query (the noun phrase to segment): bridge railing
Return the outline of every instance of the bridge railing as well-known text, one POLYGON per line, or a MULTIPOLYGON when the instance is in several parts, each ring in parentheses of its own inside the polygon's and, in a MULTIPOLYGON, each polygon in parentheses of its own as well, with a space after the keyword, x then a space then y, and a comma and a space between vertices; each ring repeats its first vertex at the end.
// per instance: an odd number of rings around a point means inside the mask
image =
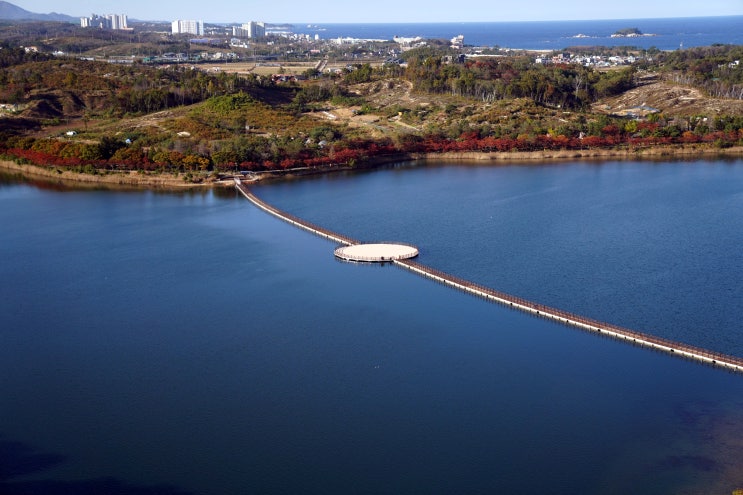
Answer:
MULTIPOLYGON (((651 346, 697 359, 704 359, 743 371, 743 358, 729 355, 636 331, 559 309, 536 303, 524 298, 505 293, 449 274, 408 259, 389 260, 408 268, 422 275, 490 300, 495 300, 511 306, 515 305, 523 310, 572 325, 607 334, 612 334, 637 343, 651 346)), ((357 240, 341 235, 308 222, 272 206, 253 195, 245 185, 236 180, 236 186, 245 197, 262 209, 288 222, 321 236, 349 245, 360 244, 357 240)))
POLYGON ((498 300, 504 304, 517 305, 537 314, 562 321, 573 326, 583 326, 598 332, 609 332, 638 343, 643 343, 666 349, 672 352, 686 353, 693 357, 704 358, 717 363, 735 366, 743 370, 743 358, 712 351, 691 345, 632 330, 626 328, 534 302, 526 299, 499 291, 446 273, 411 260, 396 260, 396 264, 405 265, 422 274, 427 274, 468 292, 476 294, 486 298, 498 300))
POLYGON ((237 182, 236 186, 243 194, 248 199, 259 207, 283 220, 298 226, 323 237, 329 238, 348 245, 352 245, 359 244, 359 241, 350 238, 313 224, 289 213, 276 208, 265 202, 256 196, 243 184, 237 182))

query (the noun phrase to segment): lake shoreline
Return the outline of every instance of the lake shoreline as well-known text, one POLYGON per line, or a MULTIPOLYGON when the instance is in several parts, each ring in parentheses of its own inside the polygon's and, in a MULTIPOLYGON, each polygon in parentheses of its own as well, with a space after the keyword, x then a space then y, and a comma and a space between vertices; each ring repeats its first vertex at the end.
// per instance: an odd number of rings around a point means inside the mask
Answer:
MULTIPOLYGON (((678 145, 630 149, 545 150, 539 151, 489 152, 402 153, 373 157, 351 166, 347 165, 333 165, 318 167, 254 172, 254 181, 289 179, 309 175, 317 175, 343 171, 371 169, 388 164, 415 160, 440 161, 453 161, 501 164, 507 162, 536 163, 551 161, 618 159, 649 160, 675 158, 743 157, 743 146, 720 148, 678 145)), ((130 171, 119 171, 90 174, 26 164, 18 164, 12 161, 0 160, 0 170, 16 173, 27 179, 50 180, 61 185, 122 188, 182 190, 196 188, 233 187, 232 174, 227 174, 218 180, 213 179, 197 182, 187 181, 182 174, 130 171)))
POLYGON ((180 190, 193 188, 210 187, 214 185, 213 183, 197 183, 185 181, 182 177, 176 174, 168 173, 153 174, 148 172, 128 171, 103 172, 96 174, 79 173, 54 167, 47 168, 42 166, 27 164, 18 164, 12 161, 0 160, 0 170, 17 174, 27 179, 52 181, 61 185, 68 184, 72 186, 109 187, 131 189, 173 189, 180 190))

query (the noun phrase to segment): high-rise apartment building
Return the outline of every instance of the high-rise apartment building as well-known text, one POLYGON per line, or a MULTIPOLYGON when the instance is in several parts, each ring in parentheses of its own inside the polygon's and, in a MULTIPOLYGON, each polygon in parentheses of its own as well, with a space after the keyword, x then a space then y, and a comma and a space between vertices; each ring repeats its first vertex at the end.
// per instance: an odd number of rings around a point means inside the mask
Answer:
POLYGON ((91 17, 83 17, 80 19, 81 23, 81 27, 93 27, 103 29, 112 29, 117 30, 128 29, 127 20, 127 15, 119 14, 111 14, 102 16, 97 14, 91 14, 91 17))
POLYGON ((266 33, 265 24, 261 22, 250 21, 249 23, 243 25, 244 28, 247 27, 248 33, 248 38, 264 38, 266 33))
POLYGON ((197 35, 202 37, 204 34, 204 30, 203 21, 189 20, 173 20, 172 23, 172 34, 180 34, 184 33, 197 35))
POLYGON ((259 38, 264 38, 266 33, 265 23, 261 22, 251 21, 252 22, 245 23, 240 27, 235 26, 232 28, 233 36, 240 38, 250 38, 254 39, 259 38))
POLYGON ((111 28, 116 30, 121 29, 127 29, 127 15, 119 15, 113 14, 106 17, 110 18, 109 19, 111 24, 111 28))

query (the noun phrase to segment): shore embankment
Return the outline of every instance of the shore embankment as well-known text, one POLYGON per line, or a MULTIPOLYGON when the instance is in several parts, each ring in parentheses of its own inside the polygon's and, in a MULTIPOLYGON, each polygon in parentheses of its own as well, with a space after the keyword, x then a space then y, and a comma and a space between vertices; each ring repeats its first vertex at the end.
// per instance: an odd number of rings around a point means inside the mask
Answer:
MULTIPOLYGON (((743 157, 743 145, 724 148, 694 145, 670 145, 638 148, 601 148, 578 150, 554 150, 487 152, 472 151, 431 153, 400 153, 371 157, 354 165, 337 165, 256 172, 253 177, 257 180, 278 180, 301 176, 314 175, 359 169, 368 169, 392 163, 416 160, 492 163, 519 162, 523 163, 580 160, 634 160, 683 159, 729 157, 743 157)), ((16 163, 8 160, 0 160, 0 169, 15 173, 27 178, 81 185, 122 188, 174 189, 217 187, 233 187, 232 175, 223 174, 224 180, 208 179, 199 181, 187 180, 183 174, 163 172, 128 171, 102 171, 95 174, 76 172, 59 168, 16 163)))
POLYGON ((723 156, 743 156, 743 146, 735 146, 727 148, 718 148, 710 146, 688 145, 668 145, 662 146, 611 148, 601 148, 577 150, 548 150, 526 151, 482 152, 475 151, 467 152, 450 152, 430 154, 422 154, 421 158, 432 159, 482 161, 537 161, 595 159, 639 159, 682 158, 703 158, 723 156))
POLYGON ((352 166, 341 165, 268 171, 255 173, 255 180, 282 180, 299 177, 344 171, 371 169, 385 165, 409 161, 422 160, 433 162, 449 162, 476 163, 485 165, 489 162, 494 164, 515 163, 546 163, 582 160, 658 160, 675 159, 730 158, 743 157, 743 145, 726 148, 717 148, 709 146, 684 145, 674 146, 670 145, 641 148, 628 148, 606 149, 601 148, 580 150, 555 150, 492 152, 469 151, 434 153, 397 153, 371 157, 352 166))
POLYGON ((67 170, 57 167, 46 167, 27 164, 18 164, 12 161, 0 160, 0 170, 18 174, 26 178, 50 181, 73 185, 105 186, 129 188, 164 189, 180 189, 197 187, 214 186, 213 182, 196 183, 187 181, 180 175, 169 173, 160 173, 133 171, 102 171, 96 174, 84 173, 67 170))

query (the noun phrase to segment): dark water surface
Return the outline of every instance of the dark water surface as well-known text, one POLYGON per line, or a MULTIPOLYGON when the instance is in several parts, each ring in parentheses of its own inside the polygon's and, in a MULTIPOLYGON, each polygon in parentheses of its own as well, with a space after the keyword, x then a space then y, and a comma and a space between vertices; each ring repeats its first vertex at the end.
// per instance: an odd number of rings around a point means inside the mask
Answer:
POLYGON ((545 166, 525 165, 503 166, 430 166, 365 174, 364 179, 334 176, 257 188, 257 193, 267 201, 319 225, 364 241, 395 240, 416 244, 422 252, 421 262, 470 280, 532 300, 646 332, 743 357, 741 286, 743 273, 743 164, 739 161, 716 162, 614 163, 567 163, 545 166))
MULTIPOLYGON (((230 191, 180 193, 48 190, 6 181, 0 187, 0 493, 325 493, 729 493, 743 484, 743 377, 609 340, 524 315, 447 288, 394 267, 345 264, 331 257, 334 245, 270 217, 230 191)), ((261 198, 324 227, 364 240, 401 240, 419 245, 423 263, 493 287, 634 328, 739 355, 743 354, 739 281, 743 279, 743 160, 682 163, 609 163, 487 167, 429 165, 257 186, 261 198)))

